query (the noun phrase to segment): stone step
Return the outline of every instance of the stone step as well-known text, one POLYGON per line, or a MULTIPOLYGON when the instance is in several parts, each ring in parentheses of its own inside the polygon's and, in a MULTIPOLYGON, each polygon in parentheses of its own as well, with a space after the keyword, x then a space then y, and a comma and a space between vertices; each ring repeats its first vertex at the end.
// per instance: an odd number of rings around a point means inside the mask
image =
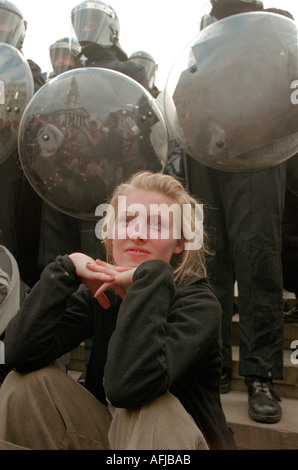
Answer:
POLYGON ((221 400, 226 419, 228 424, 234 433, 234 437, 239 449, 248 450, 298 450, 298 400, 289 398, 282 398, 281 404, 282 410, 282 417, 279 423, 271 424, 258 423, 250 419, 248 415, 248 397, 247 392, 232 391, 227 394, 221 395, 221 400))

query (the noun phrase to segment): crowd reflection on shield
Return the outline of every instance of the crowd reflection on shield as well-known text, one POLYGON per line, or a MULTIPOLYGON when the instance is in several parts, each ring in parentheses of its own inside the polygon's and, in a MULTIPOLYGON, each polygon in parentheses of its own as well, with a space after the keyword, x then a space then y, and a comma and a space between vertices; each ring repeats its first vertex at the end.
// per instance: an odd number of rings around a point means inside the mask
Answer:
POLYGON ((55 208, 67 214, 84 219, 95 219, 95 210, 98 205, 106 201, 114 187, 134 172, 145 169, 160 171, 166 161, 168 137, 167 130, 162 114, 154 99, 141 85, 123 74, 111 70, 96 68, 86 68, 73 70, 62 74, 49 82, 35 95, 26 108, 21 122, 19 136, 19 151, 23 168, 28 179, 34 188, 43 199, 55 208))
POLYGON ((14 47, 4 43, 0 43, 0 163, 3 163, 17 147, 18 127, 25 108, 33 94, 34 87, 32 74, 29 65, 20 52, 14 47))

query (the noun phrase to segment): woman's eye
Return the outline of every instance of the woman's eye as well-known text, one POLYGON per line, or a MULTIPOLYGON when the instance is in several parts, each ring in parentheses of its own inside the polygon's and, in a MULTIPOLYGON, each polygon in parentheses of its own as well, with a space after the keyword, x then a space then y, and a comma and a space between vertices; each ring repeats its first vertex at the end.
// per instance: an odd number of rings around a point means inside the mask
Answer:
POLYGON ((162 226, 162 224, 160 220, 150 220, 150 225, 156 228, 161 228, 162 226))
POLYGON ((127 226, 129 223, 131 219, 128 217, 124 217, 124 216, 120 218, 119 217, 118 223, 120 223, 120 225, 125 226, 127 226))

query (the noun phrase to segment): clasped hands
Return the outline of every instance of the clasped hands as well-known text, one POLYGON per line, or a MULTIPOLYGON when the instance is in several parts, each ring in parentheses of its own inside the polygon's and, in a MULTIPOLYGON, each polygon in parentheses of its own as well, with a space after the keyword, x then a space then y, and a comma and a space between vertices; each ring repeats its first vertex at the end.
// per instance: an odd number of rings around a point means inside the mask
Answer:
POLYGON ((133 276, 136 269, 135 267, 121 266, 116 266, 105 262, 101 260, 96 260, 82 253, 73 253, 69 255, 75 266, 77 275, 81 278, 81 280, 92 293, 102 307, 106 309, 110 308, 110 302, 108 298, 105 294, 106 290, 112 288, 117 295, 119 295, 123 300, 129 287, 133 281, 133 276))

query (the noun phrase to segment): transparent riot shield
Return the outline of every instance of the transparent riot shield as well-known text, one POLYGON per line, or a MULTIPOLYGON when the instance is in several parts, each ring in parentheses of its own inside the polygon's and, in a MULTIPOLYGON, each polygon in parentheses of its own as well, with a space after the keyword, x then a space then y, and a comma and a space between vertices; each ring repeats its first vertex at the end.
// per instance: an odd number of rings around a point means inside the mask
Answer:
POLYGON ((18 128, 25 108, 32 96, 34 91, 34 86, 32 74, 28 63, 20 52, 14 47, 4 43, 0 43, 0 164, 4 162, 9 155, 17 148, 18 128))
POLYGON ((166 87, 164 103, 166 122, 181 147, 192 157, 201 163, 213 168, 233 172, 260 170, 282 162, 298 152, 298 101, 296 88, 298 84, 297 53, 297 26, 295 22, 283 16, 266 12, 237 14, 213 23, 203 29, 185 49, 174 65, 169 75, 166 87))
POLYGON ((34 189, 46 202, 59 211, 81 219, 96 219, 95 212, 98 205, 106 202, 113 188, 136 171, 144 170, 161 171, 167 154, 164 147, 168 144, 167 128, 162 114, 153 97, 137 82, 123 74, 112 70, 97 68, 83 68, 66 72, 48 82, 31 100, 24 112, 20 126, 19 137, 19 150, 22 166, 27 177, 34 189))

